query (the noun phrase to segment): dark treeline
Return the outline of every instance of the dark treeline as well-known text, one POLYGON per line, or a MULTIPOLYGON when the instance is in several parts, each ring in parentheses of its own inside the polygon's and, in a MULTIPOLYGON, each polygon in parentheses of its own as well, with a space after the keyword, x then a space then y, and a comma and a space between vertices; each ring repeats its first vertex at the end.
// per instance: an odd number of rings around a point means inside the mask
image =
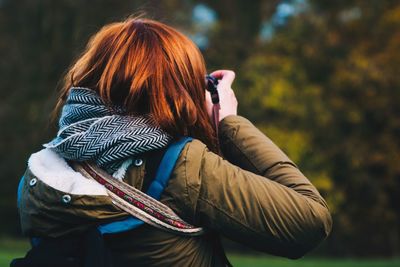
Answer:
POLYGON ((175 26, 198 41, 210 70, 225 68, 236 70, 237 78, 233 87, 239 99, 240 114, 250 119, 287 152, 319 189, 329 203, 334 217, 334 229, 331 236, 317 252, 329 256, 399 256, 400 250, 400 89, 400 2, 393 0, 346 0, 334 1, 294 0, 290 1, 268 0, 228 0, 214 1, 176 0, 164 1, 62 0, 56 1, 0 0, 0 7, 0 174, 0 198, 1 224, 0 235, 20 236, 15 200, 18 181, 24 170, 29 154, 37 150, 56 133, 56 129, 50 119, 62 78, 68 67, 84 48, 89 37, 107 23, 120 20, 140 10, 146 12, 148 16, 175 26), (205 24, 202 15, 210 20, 205 24))

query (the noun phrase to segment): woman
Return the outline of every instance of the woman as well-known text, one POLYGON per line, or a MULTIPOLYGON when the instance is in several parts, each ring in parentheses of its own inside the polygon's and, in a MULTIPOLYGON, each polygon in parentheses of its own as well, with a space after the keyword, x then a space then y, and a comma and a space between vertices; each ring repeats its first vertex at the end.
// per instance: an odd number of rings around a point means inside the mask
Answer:
MULTIPOLYGON (((331 230, 331 218, 326 203, 315 188, 284 153, 249 121, 237 114, 237 101, 231 87, 236 74, 224 69, 210 74, 219 81, 218 88, 220 103, 218 127, 213 129, 213 105, 210 95, 206 90, 206 68, 200 51, 187 37, 167 25, 148 19, 131 18, 123 22, 107 25, 91 38, 86 49, 67 73, 57 109, 62 108, 59 124, 60 130, 56 138, 46 145, 46 149, 32 155, 19 189, 19 206, 23 231, 26 235, 44 240, 69 240, 87 235, 93 227, 127 218, 128 214, 112 201, 101 184, 81 178, 71 167, 73 162, 91 162, 119 180, 145 192, 151 184, 164 153, 170 144, 187 135, 194 139, 185 144, 176 161, 168 182, 159 201, 167 206, 184 222, 201 231, 196 235, 181 235, 165 231, 146 223, 132 230, 104 235, 105 245, 102 251, 107 251, 107 261, 115 266, 222 266, 227 264, 218 239, 223 236, 260 251, 293 259, 301 257, 325 238, 331 230)), ((85 245, 91 249, 98 235, 85 245)), ((70 246, 82 245, 71 240, 70 246)))

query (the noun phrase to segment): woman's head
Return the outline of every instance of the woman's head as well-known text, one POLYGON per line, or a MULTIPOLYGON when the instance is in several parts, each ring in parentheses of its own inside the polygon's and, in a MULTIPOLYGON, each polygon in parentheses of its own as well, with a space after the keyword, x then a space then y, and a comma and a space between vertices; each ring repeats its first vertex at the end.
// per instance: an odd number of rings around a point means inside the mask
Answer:
POLYGON ((129 114, 138 115, 150 113, 158 124, 173 136, 189 135, 198 138, 207 144, 212 150, 216 151, 216 137, 205 108, 205 78, 206 70, 204 60, 198 48, 190 39, 171 27, 153 20, 138 18, 130 18, 125 21, 106 25, 90 39, 86 49, 73 65, 66 75, 58 107, 62 105, 71 87, 87 87, 96 91, 107 104, 122 106, 129 114))

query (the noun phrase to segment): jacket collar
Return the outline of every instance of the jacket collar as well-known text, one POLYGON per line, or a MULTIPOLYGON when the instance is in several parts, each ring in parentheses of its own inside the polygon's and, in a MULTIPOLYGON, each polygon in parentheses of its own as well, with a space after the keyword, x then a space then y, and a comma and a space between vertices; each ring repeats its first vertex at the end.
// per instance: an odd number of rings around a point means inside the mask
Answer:
POLYGON ((90 180, 86 178, 80 173, 72 169, 65 160, 55 152, 47 148, 31 155, 28 161, 28 168, 35 177, 54 189, 72 194, 81 195, 107 195, 107 192, 105 188, 94 180, 90 180))

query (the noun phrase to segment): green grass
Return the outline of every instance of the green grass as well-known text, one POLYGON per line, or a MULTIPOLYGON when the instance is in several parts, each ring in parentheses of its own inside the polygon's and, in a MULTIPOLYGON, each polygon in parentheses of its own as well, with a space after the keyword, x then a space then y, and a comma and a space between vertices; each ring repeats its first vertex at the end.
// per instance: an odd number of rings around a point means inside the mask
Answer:
MULTIPOLYGON (((388 260, 370 260, 362 259, 364 260, 352 259, 322 259, 308 258, 297 260, 290 260, 268 256, 252 255, 228 254, 228 258, 235 267, 259 267, 263 266, 272 267, 343 267, 400 267, 400 259, 388 260)), ((14 258, 23 257, 30 246, 26 240, 4 239, 0 239, 0 266, 2 267, 9 266, 10 261, 14 258)))
POLYGON ((29 244, 27 240, 14 239, 10 239, 6 238, 8 239, 0 239, 0 266, 2 267, 9 266, 10 261, 15 258, 24 256, 29 248, 29 244))
POLYGON ((376 259, 372 260, 362 259, 323 259, 307 258, 296 260, 290 260, 286 259, 267 256, 256 256, 246 255, 232 254, 228 254, 228 257, 234 267, 260 267, 264 266, 271 267, 400 267, 400 259, 388 260, 386 259, 382 260, 376 259))

